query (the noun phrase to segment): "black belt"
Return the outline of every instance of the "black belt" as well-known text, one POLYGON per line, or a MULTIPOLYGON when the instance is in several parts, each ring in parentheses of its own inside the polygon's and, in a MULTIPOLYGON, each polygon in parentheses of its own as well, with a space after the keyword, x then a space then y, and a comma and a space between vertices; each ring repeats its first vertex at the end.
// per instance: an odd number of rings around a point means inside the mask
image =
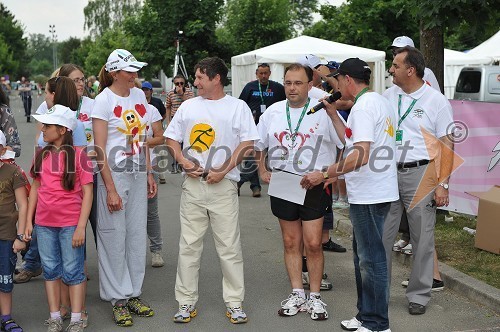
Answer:
POLYGON ((428 160, 420 160, 418 161, 411 162, 405 163, 397 163, 397 169, 413 168, 429 164, 432 161, 428 160))

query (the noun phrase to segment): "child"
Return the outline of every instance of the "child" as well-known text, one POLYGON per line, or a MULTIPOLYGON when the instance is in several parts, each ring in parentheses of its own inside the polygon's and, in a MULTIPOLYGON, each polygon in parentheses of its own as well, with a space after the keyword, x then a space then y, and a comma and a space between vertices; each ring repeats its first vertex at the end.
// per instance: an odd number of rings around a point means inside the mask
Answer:
MULTIPOLYGON (((84 329, 81 313, 84 294, 84 282, 86 278, 84 271, 84 253, 85 231, 92 203, 93 182, 92 169, 86 154, 82 149, 73 146, 72 131, 77 127, 77 121, 71 108, 57 104, 44 114, 32 116, 42 124, 43 139, 47 144, 36 156, 30 173, 34 179, 30 195, 27 218, 31 220, 34 214, 37 237, 50 313, 48 324, 48 332, 63 331, 60 305, 61 281, 69 286, 70 300, 72 310, 70 323, 66 331, 76 332, 84 329)), ((26 236, 31 236, 32 226, 28 225, 26 229, 26 236)))
MULTIPOLYGON (((11 317, 13 283, 12 280, 17 258, 17 253, 26 247, 23 238, 25 226, 27 207, 28 206, 27 193, 25 189, 26 181, 21 172, 16 166, 0 161, 0 309, 1 331, 22 332, 23 330, 11 317), (19 218, 18 228, 16 230, 16 224, 19 218), (16 211, 16 202, 19 210, 20 212, 16 211)), ((2 131, 0 131, 0 160, 6 152, 6 138, 2 131)))

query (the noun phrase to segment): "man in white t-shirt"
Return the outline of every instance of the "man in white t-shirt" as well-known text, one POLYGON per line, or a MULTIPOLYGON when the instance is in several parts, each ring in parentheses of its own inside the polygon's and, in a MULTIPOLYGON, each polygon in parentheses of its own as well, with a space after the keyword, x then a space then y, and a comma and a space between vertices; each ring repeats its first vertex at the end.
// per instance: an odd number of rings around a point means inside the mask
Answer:
POLYGON ((247 317, 242 308, 245 290, 244 286, 243 259, 241 248, 238 214, 239 208, 237 192, 237 183, 240 179, 239 170, 235 167, 240 164, 245 152, 253 148, 254 140, 259 138, 251 111, 245 102, 225 94, 223 88, 227 81, 228 69, 221 59, 214 57, 201 60, 195 67, 195 85, 198 89, 198 97, 184 101, 172 119, 164 134, 167 139, 167 146, 171 154, 182 167, 185 179, 182 185, 182 192, 180 206, 180 217, 181 229, 175 293, 176 299, 179 303, 179 309, 173 320, 179 323, 188 323, 197 313, 195 306, 198 300, 198 281, 201 255, 203 250, 203 239, 209 225, 211 226, 223 276, 223 295, 227 310, 226 314, 232 324, 246 323, 247 317), (181 143, 184 147, 181 152, 181 143))
POLYGON ((337 133, 345 140, 346 157, 331 166, 324 172, 314 172, 305 176, 301 182, 305 189, 329 179, 345 174, 350 210, 350 216, 353 227, 353 248, 356 283, 358 294, 357 306, 358 312, 354 318, 340 322, 343 329, 362 331, 389 331, 388 304, 389 286, 385 253, 382 238, 384 222, 392 202, 398 199, 396 168, 394 155, 395 143, 394 137, 395 115, 386 99, 374 92, 369 92, 370 68, 365 62, 357 58, 351 58, 344 61, 334 75, 338 81, 338 87, 343 97, 354 102, 345 126, 332 103, 324 102, 337 133))
POLYGON ((423 79, 425 63, 422 53, 413 47, 407 46, 396 50, 390 71, 395 85, 384 92, 398 118, 396 134, 399 191, 401 199, 391 205, 391 209, 385 224, 384 237, 390 274, 391 252, 404 208, 406 209, 413 252, 413 266, 406 293, 409 304, 409 313, 414 315, 425 314, 427 304, 430 299, 433 279, 434 231, 436 206, 444 206, 449 204, 448 191, 448 178, 451 173, 453 161, 453 143, 450 136, 453 126, 452 108, 446 97, 426 84, 423 79), (441 148, 444 144, 447 148, 441 148))
MULTIPOLYGON (((335 162, 336 146, 342 149, 343 145, 338 137, 325 111, 321 110, 311 114, 306 114, 319 100, 307 97, 312 85, 312 69, 297 63, 289 66, 285 69, 284 85, 287 99, 271 105, 261 117, 258 126, 260 140, 255 144, 256 158, 259 162, 259 174, 263 181, 272 185, 273 177, 279 177, 278 170, 289 172, 301 176, 310 171, 320 170, 335 162), (266 148, 270 168, 273 173, 266 168, 266 148)), ((271 196, 271 210, 279 221, 283 237, 285 262, 292 288, 292 293, 283 303, 277 314, 283 316, 292 316, 301 311, 308 311, 313 320, 324 320, 328 318, 326 307, 320 296, 320 286, 323 272, 322 231, 323 219, 327 208, 331 203, 331 194, 326 193, 322 183, 307 193, 303 205, 278 197, 279 195, 271 196), (310 292, 307 302, 302 281, 302 244, 305 249, 309 274, 310 292)), ((284 185, 281 191, 286 192, 294 183, 284 185)))

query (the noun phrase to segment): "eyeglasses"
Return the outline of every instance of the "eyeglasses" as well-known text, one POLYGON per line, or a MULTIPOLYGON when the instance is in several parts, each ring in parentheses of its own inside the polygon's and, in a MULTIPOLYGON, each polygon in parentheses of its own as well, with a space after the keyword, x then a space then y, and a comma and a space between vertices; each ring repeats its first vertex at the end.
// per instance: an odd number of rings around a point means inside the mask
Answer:
POLYGON ((80 77, 82 78, 75 78, 71 80, 76 84, 81 83, 86 83, 87 81, 88 80, 84 77, 80 77))
POLYGON ((182 82, 174 82, 174 85, 179 86, 179 85, 183 85, 186 83, 182 82))
POLYGON ((303 86, 303 85, 308 83, 309 82, 297 81, 293 81, 295 82, 289 81, 285 81, 284 84, 284 86, 288 87, 292 87, 294 85, 299 88, 303 86))

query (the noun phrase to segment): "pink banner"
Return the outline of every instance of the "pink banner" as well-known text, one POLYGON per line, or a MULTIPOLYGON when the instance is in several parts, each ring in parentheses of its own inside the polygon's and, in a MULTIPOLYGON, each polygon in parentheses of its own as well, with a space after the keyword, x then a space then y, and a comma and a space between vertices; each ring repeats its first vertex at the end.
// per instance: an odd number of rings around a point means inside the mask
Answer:
POLYGON ((478 199, 465 193, 468 192, 486 192, 494 185, 500 185, 500 103, 490 103, 454 100, 449 100, 453 108, 456 130, 454 134, 455 140, 455 153, 464 159, 464 163, 451 175, 450 184, 450 205, 445 209, 472 215, 477 215, 478 205, 478 199))

